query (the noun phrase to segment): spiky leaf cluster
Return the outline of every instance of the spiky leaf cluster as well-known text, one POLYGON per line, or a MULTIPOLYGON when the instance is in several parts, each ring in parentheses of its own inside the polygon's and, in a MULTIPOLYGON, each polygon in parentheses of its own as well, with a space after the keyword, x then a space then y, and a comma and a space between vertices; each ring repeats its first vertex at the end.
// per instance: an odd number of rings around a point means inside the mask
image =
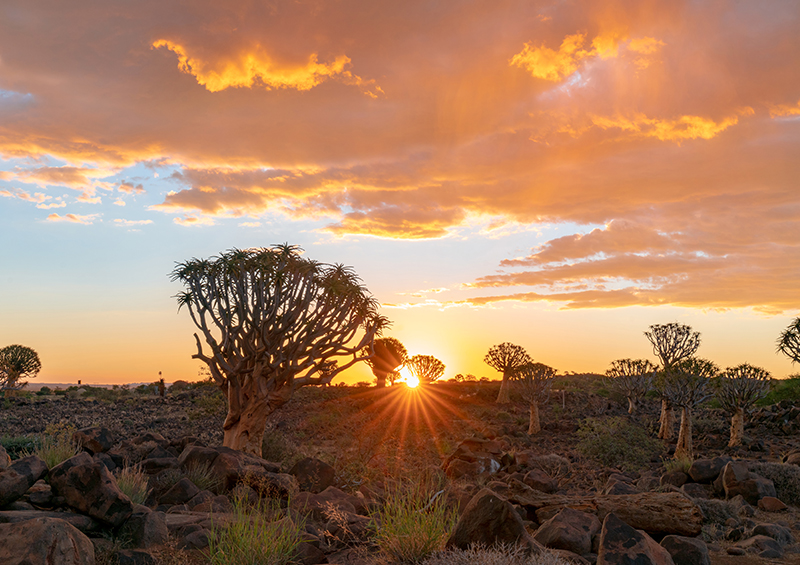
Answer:
POLYGON ((394 372, 406 362, 408 358, 408 352, 402 342, 395 338, 391 337, 382 337, 374 339, 371 349, 368 345, 362 352, 366 362, 371 368, 388 373, 394 372))
POLYGON ((649 392, 652 386, 654 375, 658 368, 649 361, 642 359, 632 359, 626 358, 613 361, 610 367, 606 372, 606 382, 610 389, 628 398, 641 399, 649 392))
POLYGON ((533 359, 529 355, 523 347, 508 342, 504 342, 500 344, 492 346, 485 357, 483 361, 496 370, 511 378, 515 378, 517 369, 526 364, 532 363, 533 359))
POLYGON ((771 374, 763 368, 753 366, 745 363, 737 366, 728 368, 714 380, 716 397, 725 411, 732 413, 742 410, 746 412, 751 409, 755 402, 767 395, 769 391, 771 374))
POLYGON ((692 357, 681 360, 662 372, 660 383, 660 393, 668 399, 673 406, 691 408, 698 405, 714 395, 708 388, 710 380, 719 374, 719 367, 709 360, 692 357))
POLYGON ((542 403, 548 400, 554 377, 556 376, 557 370, 545 364, 537 362, 533 362, 524 364, 516 370, 515 381, 515 386, 519 391, 522 397, 529 402, 542 403))
POLYGON ((194 259, 178 264, 172 273, 172 280, 181 282, 186 290, 177 295, 179 309, 185 306, 211 349, 210 355, 203 352, 199 337, 195 333, 198 349, 196 357, 207 363, 212 376, 218 384, 223 385, 228 377, 255 378, 269 376, 269 390, 293 383, 297 386, 321 381, 321 371, 326 381, 361 359, 358 354, 389 322, 378 313, 378 304, 351 268, 337 264, 324 264, 302 257, 300 247, 285 244, 267 248, 233 249, 209 259, 194 259), (350 356, 349 361, 332 369, 328 362, 340 356, 350 356))
POLYGON ((674 322, 672 323, 651 325, 644 334, 652 345, 654 353, 660 361, 663 368, 668 369, 674 364, 693 355, 700 346, 700 332, 694 332, 690 326, 674 322))
POLYGON ((41 368, 41 362, 37 353, 33 348, 17 344, 13 344, 0 349, 0 389, 18 389, 24 387, 27 383, 26 379, 35 378, 38 374, 41 368))
POLYGON ((783 331, 779 337, 777 344, 777 350, 791 359, 793 363, 800 363, 800 317, 798 317, 783 331))
POLYGON ((406 367, 412 375, 419 379, 419 382, 424 384, 433 382, 439 379, 444 375, 445 365, 440 360, 433 356, 429 355, 415 355, 407 360, 406 367))

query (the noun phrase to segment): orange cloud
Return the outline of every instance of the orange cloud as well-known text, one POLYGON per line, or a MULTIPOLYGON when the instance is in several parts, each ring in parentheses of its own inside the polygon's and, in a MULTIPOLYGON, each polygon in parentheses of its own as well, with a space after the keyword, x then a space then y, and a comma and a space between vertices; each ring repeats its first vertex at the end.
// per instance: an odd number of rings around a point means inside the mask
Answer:
POLYGON ((146 192, 142 184, 140 183, 136 185, 130 182, 124 181, 118 186, 118 191, 129 194, 133 193, 137 194, 141 194, 146 192))
POLYGON ((179 225, 188 227, 193 226, 208 226, 215 225, 214 219, 207 217, 202 217, 186 215, 181 218, 174 218, 173 222, 179 225))
POLYGON ((49 222, 65 222, 76 223, 86 225, 90 225, 99 218, 100 214, 78 215, 70 213, 62 216, 56 213, 51 213, 45 220, 49 222))
POLYGON ((525 43, 523 50, 512 57, 510 64, 527 70, 534 77, 552 81, 558 81, 576 71, 581 60, 591 55, 591 52, 582 48, 586 39, 585 34, 578 33, 565 38, 557 51, 544 46, 535 47, 532 43, 525 43))
POLYGON ((190 56, 185 47, 169 40, 162 39, 153 42, 152 47, 157 49, 163 47, 175 53, 178 57, 180 71, 193 75, 209 92, 217 92, 230 88, 251 88, 255 86, 262 86, 268 90, 277 89, 295 89, 301 91, 310 90, 328 79, 333 78, 348 84, 372 88, 366 91, 373 96, 382 90, 374 85, 374 81, 366 81, 346 70, 352 61, 345 55, 339 55, 330 63, 319 63, 317 53, 310 54, 305 64, 292 66, 279 64, 261 46, 256 46, 232 59, 217 61, 204 60, 197 56, 190 56))
POLYGON ((30 194, 20 189, 5 190, 0 190, 0 196, 16 198, 26 201, 41 204, 52 197, 40 193, 30 194))
POLYGON ((774 118, 778 117, 789 116, 795 116, 800 115, 800 101, 799 99, 797 105, 780 104, 770 105, 770 116, 774 118))
MULTIPOLYGON (((681 141, 700 138, 705 139, 711 139, 731 126, 736 125, 739 120, 739 116, 731 116, 716 122, 712 119, 699 116, 686 115, 675 119, 663 119, 649 118, 643 114, 636 114, 631 117, 621 116, 592 116, 591 119, 593 124, 603 129, 619 129, 645 137, 654 137, 663 141, 681 141)), ((739 112, 743 115, 751 115, 755 113, 752 108, 745 108, 739 112)))

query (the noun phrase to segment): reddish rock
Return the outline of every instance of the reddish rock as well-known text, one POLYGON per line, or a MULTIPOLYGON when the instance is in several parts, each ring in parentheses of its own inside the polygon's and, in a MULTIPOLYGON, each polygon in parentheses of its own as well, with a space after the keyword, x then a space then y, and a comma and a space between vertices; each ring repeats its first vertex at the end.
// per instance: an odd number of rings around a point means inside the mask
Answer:
POLYGON ((726 465, 721 474, 722 485, 727 499, 732 498, 740 494, 749 504, 756 505, 760 499, 766 496, 776 497, 776 493, 774 485, 771 481, 753 473, 749 472, 745 463, 736 461, 738 462, 730 462, 726 465))
POLYGON ((5 506, 21 497, 40 479, 46 475, 48 471, 46 463, 37 456, 33 455, 17 460, 5 469, 0 470, 0 506, 5 506))
POLYGON ((558 483, 543 471, 535 469, 528 472, 524 477, 522 482, 535 490, 546 493, 553 493, 557 491, 558 487, 558 483))
POLYGON ((118 528, 133 512, 133 507, 129 498, 121 492, 113 476, 102 463, 93 459, 88 453, 82 452, 51 469, 48 479, 55 494, 63 496, 68 505, 94 518, 118 528))
POLYGON ((699 459, 694 461, 688 470, 688 474, 692 481, 696 483, 712 483, 719 475, 727 463, 731 461, 730 456, 722 456, 711 459, 699 459))
POLYGON ((135 505, 133 513, 125 522, 120 529, 118 536, 123 539, 135 548, 148 548, 166 543, 168 540, 169 534, 165 519, 164 513, 154 511, 147 507, 142 505, 135 505))
POLYGON ((300 490, 315 493, 321 492, 334 484, 335 472, 334 468, 326 463, 318 459, 309 457, 299 461, 289 470, 289 474, 294 476, 298 482, 300 490))
POLYGON ((668 535, 662 539, 661 544, 670 554, 675 565, 711 565, 708 548, 702 539, 682 536, 668 535))
POLYGON ((770 496, 766 496, 758 500, 758 509, 768 512, 782 512, 787 510, 788 506, 778 499, 774 497, 770 496))
POLYGON ((94 565, 95 561, 94 547, 89 538, 66 521, 54 518, 44 517, 16 523, 0 524, 0 564, 9 565, 94 565))
POLYGON ((198 494, 200 493, 200 489, 186 477, 183 477, 159 498, 159 503, 168 505, 185 504, 198 494))
POLYGON ((665 473, 661 476, 659 482, 661 486, 668 485, 672 485, 676 487, 681 487, 688 481, 689 477, 687 474, 678 470, 665 473))
POLYGON ((609 513, 604 519, 600 537, 597 565, 674 565, 672 558, 667 550, 658 544, 642 530, 636 530, 621 520, 613 513, 609 513))
POLYGON ((334 487, 329 487, 320 493, 301 492, 291 500, 291 508, 296 511, 302 514, 309 515, 316 521, 326 521, 331 510, 333 509, 340 512, 352 514, 356 515, 355 497, 344 492, 334 487))
POLYGON ((107 428, 103 427, 91 427, 74 432, 72 440, 78 445, 92 454, 104 453, 110 450, 116 442, 111 431, 107 428))
POLYGON ((592 537, 601 530, 601 523, 595 515, 582 512, 569 508, 564 508, 556 515, 542 524, 533 535, 534 539, 546 547, 556 549, 564 549, 580 555, 590 553, 592 545, 592 537))

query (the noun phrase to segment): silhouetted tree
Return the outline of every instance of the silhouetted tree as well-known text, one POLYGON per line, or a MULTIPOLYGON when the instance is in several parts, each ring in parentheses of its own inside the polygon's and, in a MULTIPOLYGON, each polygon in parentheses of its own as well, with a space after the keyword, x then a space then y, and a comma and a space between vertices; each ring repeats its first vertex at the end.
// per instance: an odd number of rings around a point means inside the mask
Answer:
POLYGON ((626 358, 613 361, 610 368, 606 372, 608 385, 611 389, 627 398, 628 402, 628 414, 634 414, 640 400, 651 390, 653 378, 658 368, 648 361, 643 359, 630 359, 626 358))
POLYGON ((691 357, 677 362, 664 371, 661 393, 668 399, 671 405, 681 409, 681 419, 678 439, 674 455, 675 459, 693 459, 692 426, 692 409, 709 398, 714 394, 707 389, 710 379, 718 375, 719 369, 714 363, 708 360, 691 357))
POLYGON ((434 356, 426 355, 415 355, 407 360, 405 365, 409 372, 418 379, 421 384, 427 384, 435 381, 439 379, 444 375, 445 365, 434 356))
MULTIPOLYGON (((650 325, 650 331, 643 332, 652 345, 654 354, 660 359, 662 371, 666 371, 676 363, 693 355, 700 346, 700 332, 694 332, 690 326, 678 323, 650 325)), ((672 439, 675 420, 673 408, 667 398, 661 395, 662 405, 658 437, 667 440, 672 439)))
POLYGON ((359 353, 388 325, 388 319, 378 314, 378 304, 350 267, 319 263, 303 257, 299 247, 283 245, 274 247, 243 250, 234 249, 209 259, 195 259, 176 265, 171 278, 184 284, 185 290, 177 295, 179 307, 186 306, 194 323, 200 330, 210 351, 204 352, 200 337, 196 334, 197 353, 192 356, 207 364, 212 377, 227 398, 228 412, 224 424, 224 446, 260 455, 265 425, 269 414, 289 400, 294 390, 301 386, 329 382, 337 374, 364 359, 359 353), (350 358, 331 370, 330 360, 350 358))
MULTIPOLYGON (((396 378, 392 379, 393 373, 397 375, 400 367, 406 362, 408 355, 406 348, 399 340, 391 337, 382 337, 374 340, 372 344, 372 356, 366 359, 367 364, 371 367, 373 373, 376 378, 376 385, 379 389, 385 387, 388 378, 393 385, 396 378)), ((370 349, 368 345, 364 352, 368 355, 370 349)))
POLYGON ((756 402, 768 394, 770 383, 770 373, 764 369, 750 365, 745 363, 725 370, 715 381, 716 387, 716 396, 724 410, 731 415, 731 425, 729 446, 734 447, 742 444, 745 417, 756 402))
POLYGON ((41 368, 41 363, 37 352, 33 349, 26 346, 15 344, 0 349, 0 390, 14 390, 23 388, 27 383, 26 379, 35 378, 38 374, 41 368))
POLYGON ((539 413, 539 405, 548 400, 553 379, 556 374, 556 369, 541 363, 527 363, 518 368, 515 383, 522 396, 529 404, 529 423, 528 434, 533 435, 539 432, 541 428, 539 413))
POLYGON ((515 378, 517 369, 524 365, 533 361, 523 347, 506 342, 492 346, 483 360, 490 366, 503 374, 503 376, 499 393, 496 402, 501 403, 507 403, 510 401, 509 386, 509 381, 515 378))
POLYGON ((783 331, 779 337, 777 344, 777 350, 790 358, 793 363, 800 363, 800 317, 798 317, 783 331))

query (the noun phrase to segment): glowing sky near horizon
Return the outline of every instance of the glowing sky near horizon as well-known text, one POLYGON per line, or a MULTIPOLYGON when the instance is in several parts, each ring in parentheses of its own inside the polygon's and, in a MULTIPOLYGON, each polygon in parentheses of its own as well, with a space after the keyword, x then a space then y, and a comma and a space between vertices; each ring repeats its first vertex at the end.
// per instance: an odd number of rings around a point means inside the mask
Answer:
MULTIPOLYGON (((790 1, 397 2, 136 2, 6 0, 0 7, 0 344, 23 343, 41 353, 41 382, 152 382, 161 370, 168 381, 197 378, 192 324, 172 297, 181 289, 167 277, 176 262, 238 248, 287 242, 301 245, 314 260, 352 264, 394 324, 390 332, 414 354, 433 354, 447 364, 446 377, 461 373, 497 377, 481 360, 490 346, 505 340, 525 346, 534 359, 564 371, 603 372, 614 358, 654 356, 642 334, 651 323, 689 323, 704 336, 699 355, 726 366, 750 361, 781 377, 800 370, 775 352, 775 338, 800 311, 800 4, 790 1)), ((365 369, 347 375, 350 382, 370 378, 365 369)))

